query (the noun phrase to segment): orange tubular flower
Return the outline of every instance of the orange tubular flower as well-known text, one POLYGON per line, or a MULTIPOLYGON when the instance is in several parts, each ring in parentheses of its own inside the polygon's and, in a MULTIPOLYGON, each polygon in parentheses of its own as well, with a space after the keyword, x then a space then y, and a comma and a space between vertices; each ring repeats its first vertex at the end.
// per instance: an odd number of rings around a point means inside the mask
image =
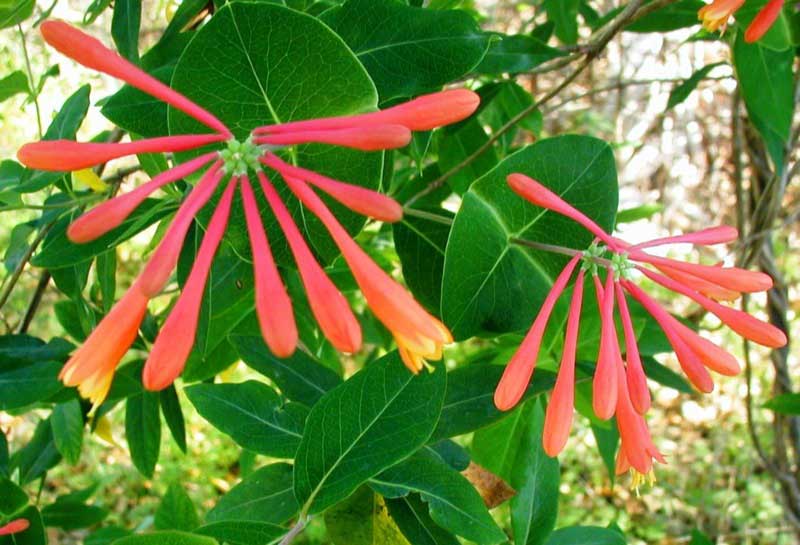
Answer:
POLYGON ((361 328, 345 299, 317 262, 284 203, 262 170, 271 167, 320 216, 333 234, 374 312, 395 335, 402 357, 411 370, 418 373, 426 359, 441 359, 443 345, 453 341, 445 327, 421 308, 411 296, 377 267, 347 234, 306 182, 356 212, 383 221, 400 221, 403 207, 386 195, 283 162, 276 154, 282 146, 319 143, 369 151, 391 149, 408 145, 413 130, 429 130, 465 119, 478 108, 479 95, 464 88, 430 94, 382 111, 350 116, 305 120, 256 128, 245 142, 234 139, 232 131, 213 114, 139 69, 93 38, 61 21, 46 21, 40 27, 46 42, 79 63, 118 78, 187 114, 214 131, 208 134, 166 136, 123 143, 80 143, 69 141, 50 141, 25 144, 17 155, 27 167, 57 171, 85 169, 130 154, 194 150, 215 144, 219 149, 172 167, 131 192, 116 197, 85 213, 68 227, 67 235, 75 243, 90 242, 119 226, 153 191, 200 171, 200 180, 185 198, 141 275, 66 364, 60 375, 65 384, 76 387, 96 405, 105 399, 118 363, 135 340, 149 300, 161 292, 174 271, 186 235, 195 218, 221 186, 223 190, 183 290, 161 329, 144 368, 143 383, 150 390, 164 389, 180 375, 194 343, 202 297, 212 262, 225 232, 236 185, 241 183, 241 192, 253 257, 256 309, 265 342, 278 357, 290 357, 299 342, 292 306, 273 257, 247 173, 255 172, 293 254, 314 315, 327 339, 342 352, 356 352, 362 344, 361 328))
POLYGON ((779 16, 784 5, 784 0, 770 0, 755 17, 746 30, 745 35, 745 41, 749 43, 755 42, 762 38, 772 26, 779 16))
POLYGON ((698 11, 698 17, 702 22, 703 28, 711 32, 715 32, 720 29, 724 31, 727 26, 729 18, 743 5, 745 0, 713 0, 711 3, 705 6, 698 11))
MULTIPOLYGON (((495 405, 502 410, 509 410, 518 403, 528 385, 539 350, 542 334, 556 301, 568 283, 578 261, 584 260, 574 289, 582 291, 584 270, 591 270, 601 317, 601 336, 593 384, 593 410, 598 417, 605 419, 615 416, 622 441, 616 469, 620 472, 632 469, 636 486, 652 472, 653 461, 664 462, 663 457, 653 443, 643 416, 650 407, 651 401, 636 341, 636 335, 625 295, 626 291, 648 311, 663 330, 688 378, 700 391, 711 392, 715 385, 708 370, 727 376, 738 374, 740 366, 732 355, 696 333, 667 312, 631 280, 636 271, 653 281, 698 303, 743 337, 772 348, 784 346, 788 340, 781 330, 742 311, 725 306, 710 298, 733 299, 743 293, 764 291, 772 288, 772 279, 765 274, 731 267, 697 265, 651 255, 644 250, 660 245, 686 242, 698 245, 707 245, 731 242, 738 236, 734 228, 723 226, 632 245, 605 232, 593 221, 546 187, 523 174, 510 174, 507 182, 516 193, 538 206, 573 219, 597 238, 585 252, 566 248, 559 250, 574 256, 556 280, 525 339, 509 363, 495 391, 495 405), (623 362, 614 317, 614 299, 618 306, 624 333, 625 357, 623 362), (607 270, 604 286, 595 272, 599 266, 607 270)), ((566 390, 574 383, 574 344, 581 301, 575 292, 569 315, 561 365, 546 417, 543 440, 544 449, 550 456, 558 454, 566 442, 570 424, 573 398, 566 390)))
POLYGON ((30 527, 30 522, 26 519, 16 519, 1 527, 0 528, 0 536, 3 536, 15 534, 23 532, 30 527))

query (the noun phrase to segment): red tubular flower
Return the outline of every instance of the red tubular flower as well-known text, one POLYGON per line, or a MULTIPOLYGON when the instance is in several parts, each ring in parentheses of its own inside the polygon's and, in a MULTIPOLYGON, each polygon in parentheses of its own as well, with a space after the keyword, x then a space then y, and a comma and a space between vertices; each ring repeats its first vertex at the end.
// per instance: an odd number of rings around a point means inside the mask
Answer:
POLYGON ((579 326, 584 286, 584 271, 580 270, 576 278, 568 316, 563 352, 555 385, 552 392, 546 413, 543 431, 543 448, 549 456, 556 457, 564 448, 568 439, 573 418, 574 400, 575 364, 579 326))
POLYGON ((145 366, 143 381, 147 389, 157 390, 168 386, 181 372, 193 345, 202 297, 211 265, 226 228, 235 187, 239 182, 254 263, 255 304, 263 337, 270 348, 279 358, 291 355, 299 342, 291 302, 277 270, 247 173, 256 172, 267 200, 288 240, 314 315, 327 338, 341 351, 354 352, 362 345, 361 329, 347 302, 317 262, 281 198, 262 170, 262 166, 274 169, 321 216, 334 235, 376 315, 393 331, 405 363, 416 372, 424 365, 424 358, 441 359, 442 345, 452 341, 448 329, 422 309, 409 294, 378 268, 347 234, 306 183, 312 184, 355 212, 386 222, 402 219, 402 207, 390 197, 286 163, 275 154, 278 146, 321 143, 372 151, 400 147, 409 143, 412 130, 427 130, 464 119, 476 110, 480 98, 468 89, 434 93, 388 109, 361 115, 303 121, 259 128, 243 143, 233 138, 232 132, 214 115, 137 68, 97 41, 63 22, 48 21, 41 26, 46 42, 83 65, 114 76, 178 109, 214 130, 212 134, 166 136, 118 144, 79 143, 70 141, 50 141, 27 144, 17 152, 21 162, 32 168, 60 171, 81 169, 134 153, 187 151, 215 144, 220 149, 172 167, 141 186, 92 209, 68 226, 68 236, 75 242, 89 242, 119 226, 147 197, 163 186, 205 169, 177 212, 139 278, 65 365, 61 379, 98 404, 105 398, 118 363, 135 339, 149 299, 159 294, 172 275, 188 231, 196 216, 213 197, 224 176, 232 178, 216 206, 187 282, 162 327, 145 366))
POLYGON ((575 268, 580 260, 581 255, 576 255, 569 262, 556 279, 550 291, 545 299, 533 324, 522 343, 506 367, 494 395, 494 402, 497 408, 504 411, 511 409, 520 401, 526 390, 537 361, 542 338, 550 316, 558 298, 564 290, 575 268))
POLYGON ((745 0, 713 0, 711 3, 701 8, 698 12, 698 19, 702 21, 703 28, 710 32, 715 32, 719 29, 725 30, 729 19, 744 3, 745 0))
POLYGON ((307 294, 310 307, 326 338, 340 351, 350 353, 358 351, 362 341, 361 328, 346 299, 327 276, 316 260, 282 200, 265 175, 259 171, 258 175, 264 194, 284 233, 296 263, 307 294))
POLYGON ((30 522, 26 519, 19 518, 21 519, 16 519, 8 523, 0 528, 0 536, 3 536, 15 534, 23 532, 30 527, 30 522))
POLYGON ((288 164, 272 153, 268 151, 261 160, 263 164, 272 168, 280 173, 284 178, 291 177, 300 179, 312 184, 355 212, 383 222, 396 222, 401 220, 403 215, 402 206, 390 197, 369 189, 335 180, 306 169, 288 164))
POLYGON ((626 298, 620 283, 615 283, 616 298, 623 327, 626 351, 626 373, 627 385, 632 404, 639 414, 644 414, 650 409, 651 399, 640 357, 634 329, 626 298))
POLYGON ((198 148, 211 143, 220 142, 228 138, 224 135, 213 134, 209 135, 186 135, 162 137, 132 141, 127 143, 80 143, 68 140, 51 140, 25 144, 18 151, 17 155, 20 162, 30 168, 51 171, 73 171, 95 166, 117 158, 142 153, 175 152, 198 148))
POLYGON ((280 145, 289 145, 309 143, 324 143, 368 151, 392 149, 406 146, 411 141, 411 133, 409 129, 401 125, 377 125, 371 126, 330 130, 305 131, 278 133, 255 138, 255 144, 280 145))
POLYGON ((425 131, 460 121, 472 115, 480 103, 480 95, 465 89, 454 89, 418 97, 410 101, 381 111, 352 116, 344 116, 293 122, 260 127, 254 130, 254 134, 260 135, 302 131, 316 131, 349 128, 367 127, 377 125, 402 125, 413 131, 425 131))
POLYGON ((81 346, 74 352, 61 371, 59 378, 68 386, 77 386, 81 395, 91 401, 96 406, 104 400, 110 387, 116 367, 137 336, 139 327, 146 311, 148 299, 135 283, 116 304, 81 346))
POLYGON ((290 177, 285 179, 292 191, 304 205, 322 221, 342 253, 370 307, 376 316, 394 335, 401 356, 405 364, 412 372, 417 373, 423 369, 425 359, 441 359, 443 345, 452 342, 452 337, 444 325, 425 311, 410 294, 381 269, 374 262, 355 242, 317 195, 302 181, 290 177))
POLYGON ((755 42, 762 38, 772 26, 779 16, 784 4, 784 0, 770 0, 759 12, 747 28, 745 34, 745 41, 749 43, 755 42))
POLYGON ((100 41, 61 21, 44 21, 40 28, 45 41, 63 54, 85 66, 115 77, 148 94, 160 99, 229 138, 233 135, 224 124, 209 112, 173 90, 104 46, 100 41))
POLYGON ((72 242, 79 243, 90 242, 117 227, 151 194, 165 185, 181 179, 193 173, 209 163, 219 155, 215 151, 201 156, 163 172, 156 176, 150 181, 125 194, 116 197, 97 206, 84 214, 70 224, 66 234, 72 242))
POLYGON ((704 229, 699 231, 674 236, 659 238, 630 246, 631 249, 642 249, 677 243, 689 243, 697 245, 713 245, 727 243, 735 241, 738 237, 738 230, 732 226, 722 225, 704 229))
POLYGON ((614 414, 617 403, 618 389, 617 379, 618 341, 614 318, 614 271, 608 270, 605 286, 601 287, 599 278, 595 274, 594 279, 601 322, 601 335, 597 362, 593 382, 593 410, 598 417, 604 420, 611 418, 614 414))
POLYGON ((291 356, 297 346, 298 336, 291 300, 281 279, 268 242, 253 191, 246 175, 241 178, 241 192, 253 258, 256 311, 263 336, 268 346, 277 357, 285 358, 291 356))
POLYGON ((194 343, 201 304, 206 283, 213 260, 226 228, 230 212, 233 194, 238 180, 234 177, 226 188, 211 219, 182 292, 161 329, 145 364, 143 375, 143 385, 149 390, 160 390, 170 385, 181 373, 194 343))

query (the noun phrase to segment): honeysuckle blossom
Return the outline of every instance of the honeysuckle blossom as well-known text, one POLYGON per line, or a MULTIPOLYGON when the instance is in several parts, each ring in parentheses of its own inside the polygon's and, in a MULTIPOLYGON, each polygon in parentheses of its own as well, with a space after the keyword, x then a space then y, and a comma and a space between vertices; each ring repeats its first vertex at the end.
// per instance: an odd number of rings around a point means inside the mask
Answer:
POLYGON ((495 405, 502 410, 509 410, 521 400, 535 367, 543 334, 556 302, 578 268, 567 320, 566 333, 560 368, 545 418, 543 445, 548 455, 555 456, 565 447, 572 421, 574 394, 576 342, 586 273, 591 273, 601 321, 600 341, 593 383, 593 410, 600 419, 615 417, 622 441, 616 468, 620 472, 632 469, 636 486, 652 471, 653 461, 664 462, 663 457, 653 443, 644 418, 651 402, 626 296, 630 295, 652 316, 664 332, 690 382, 701 392, 711 392, 715 386, 710 371, 729 376, 739 373, 740 365, 731 354, 698 334, 671 315, 633 281, 639 275, 693 300, 742 337, 771 348, 783 347, 787 341, 786 334, 776 327, 740 310, 721 304, 718 300, 734 300, 742 294, 764 291, 773 287, 769 275, 733 267, 711 266, 683 262, 650 254, 645 250, 666 244, 686 242, 698 245, 710 245, 731 242, 739 236, 735 228, 720 226, 672 237, 661 238, 633 245, 606 232, 593 221, 543 185, 522 174, 510 174, 507 180, 513 191, 537 206, 559 213, 579 223, 596 238, 587 250, 560 249, 572 257, 556 279, 525 339, 508 364, 495 392, 495 405), (624 359, 614 317, 615 302, 624 332, 624 359), (600 277, 601 270, 605 275, 604 282, 600 277))
POLYGON ((30 527, 30 523, 27 519, 19 518, 21 519, 16 519, 6 524, 0 528, 0 536, 4 536, 11 535, 23 532, 30 527))
POLYGON ((292 306, 271 251, 248 173, 255 173, 267 202, 287 240, 314 315, 323 333, 340 352, 356 352, 362 344, 361 328, 348 303, 320 266, 264 168, 277 173, 301 202, 322 221, 342 253, 374 314, 393 333, 404 362, 412 372, 420 372, 426 360, 441 359, 443 345, 452 342, 448 329, 413 300, 413 296, 377 266, 352 239, 314 190, 320 190, 355 212, 390 223, 402 219, 402 207, 390 197, 285 162, 278 154, 282 147, 314 142, 368 151, 392 149, 408 145, 413 130, 428 130, 465 119, 477 109, 479 96, 464 88, 430 94, 382 111, 358 115, 306 120, 256 128, 246 141, 237 141, 228 127, 214 115, 139 69, 93 38, 61 21, 47 21, 40 26, 46 42, 81 64, 113 76, 173 106, 211 129, 213 133, 157 137, 124 143, 82 143, 62 140, 28 143, 17 152, 21 162, 31 168, 56 171, 83 170, 117 158, 139 153, 187 151, 215 145, 218 149, 174 166, 133 190, 87 211, 69 226, 67 235, 75 243, 89 242, 117 227, 149 196, 163 186, 204 170, 179 208, 139 277, 62 369, 61 378, 98 406, 108 393, 116 367, 136 338, 149 301, 161 292, 174 272, 186 234, 195 218, 217 192, 222 191, 181 294, 170 311, 152 347, 143 372, 143 384, 150 390, 164 389, 180 375, 194 343, 201 301, 213 259, 224 235, 237 188, 241 195, 253 257, 256 312, 265 342, 278 357, 289 357, 299 341, 292 306))
MULTIPOLYGON (((746 0, 714 0, 698 10, 698 17, 702 22, 703 28, 711 32, 715 32, 720 29, 724 32, 730 19, 744 4, 746 0)), ((777 19, 786 0, 770 0, 758 13, 748 26, 745 32, 745 41, 749 43, 755 42, 763 37, 777 19)))

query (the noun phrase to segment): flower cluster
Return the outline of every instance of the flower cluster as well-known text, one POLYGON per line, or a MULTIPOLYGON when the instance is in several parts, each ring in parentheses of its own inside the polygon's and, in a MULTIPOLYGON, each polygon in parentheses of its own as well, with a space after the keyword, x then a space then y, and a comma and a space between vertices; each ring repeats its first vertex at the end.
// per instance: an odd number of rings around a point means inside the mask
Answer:
MULTIPOLYGON (((698 12, 698 17, 702 22, 704 28, 712 33, 720 29, 724 31, 731 16, 743 6, 746 0, 714 0, 709 4, 703 7, 698 12)), ((763 37, 777 19, 786 0, 769 0, 748 26, 745 32, 745 41, 749 43, 755 42, 763 37)))
POLYGON ((637 485, 645 475, 651 475, 654 460, 664 463, 663 457, 653 443, 643 415, 650 409, 651 400, 639 352, 626 294, 632 296, 655 320, 664 332, 690 382, 702 392, 711 392, 715 386, 708 370, 727 376, 737 375, 741 368, 733 356, 674 318, 633 281, 637 272, 655 283, 693 300, 741 336, 764 346, 775 348, 786 345, 787 338, 781 330, 746 313, 717 302, 734 300, 742 294, 764 291, 772 288, 772 279, 765 274, 732 267, 708 266, 683 262, 650 254, 648 248, 679 242, 707 245, 731 242, 739 236, 735 228, 722 226, 633 245, 607 233, 589 218, 541 184, 523 174, 511 174, 507 179, 512 190, 532 203, 570 218, 584 227, 596 237, 589 250, 571 252, 573 256, 555 281, 525 339, 507 366, 495 392, 495 405, 502 410, 509 410, 521 400, 535 367, 544 331, 555 304, 578 268, 568 315, 563 352, 555 385, 546 413, 543 440, 544 449, 551 456, 558 455, 567 443, 573 416, 576 348, 586 272, 592 275, 601 321, 600 341, 593 383, 593 411, 601 420, 615 416, 621 439, 621 446, 617 460, 617 473, 633 470, 637 485), (624 350, 620 347, 614 315, 616 303, 624 337, 624 350), (597 273, 605 269, 605 282, 597 273))
POLYGON ((214 257, 226 229, 236 189, 241 195, 253 257, 256 311, 265 342, 279 358, 291 355, 299 342, 291 303, 272 254, 249 175, 253 173, 289 244, 313 314, 326 338, 341 352, 356 352, 362 344, 361 328, 347 301, 320 266, 264 168, 279 174, 294 196, 324 224, 345 259, 374 314, 393 334, 404 362, 415 373, 422 369, 426 359, 441 359, 443 345, 453 341, 447 328, 422 308, 406 290, 380 269, 350 236, 314 190, 321 191, 359 214, 390 223, 402 218, 402 207, 392 199, 372 190, 342 182, 285 162, 276 153, 281 147, 309 143, 322 143, 368 151, 392 149, 408 145, 413 130, 428 130, 464 119, 476 110, 480 98, 470 90, 458 89, 423 96, 389 109, 361 115, 309 120, 260 127, 244 142, 237 141, 230 130, 212 114, 137 68, 95 39, 60 21, 47 21, 40 26, 45 40, 59 51, 86 66, 122 80, 180 110, 212 129, 214 133, 159 137, 124 143, 82 143, 60 140, 27 144, 17 152, 21 162, 31 168, 58 171, 79 171, 130 154, 192 150, 213 144, 223 147, 165 171, 130 192, 114 198, 87 212, 69 226, 67 235, 73 242, 89 242, 118 226, 155 190, 205 168, 204 173, 182 204, 139 277, 66 364, 60 378, 97 405, 106 397, 117 365, 136 338, 149 301, 163 290, 176 266, 183 241, 196 215, 220 189, 221 193, 185 285, 154 342, 143 371, 144 387, 155 391, 169 386, 181 373, 194 343, 203 292, 214 257))

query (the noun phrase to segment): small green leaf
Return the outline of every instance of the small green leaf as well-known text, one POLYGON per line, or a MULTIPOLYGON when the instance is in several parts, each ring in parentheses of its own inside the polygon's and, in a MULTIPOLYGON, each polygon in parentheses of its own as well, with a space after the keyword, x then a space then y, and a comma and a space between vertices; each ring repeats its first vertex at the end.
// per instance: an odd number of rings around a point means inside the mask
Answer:
POLYGON ((404 535, 412 545, 459 545, 459 540, 439 526, 431 519, 427 505, 416 495, 410 494, 394 500, 388 499, 386 504, 393 519, 404 535))
POLYGON ((61 456, 54 443, 50 418, 39 422, 30 441, 21 449, 15 452, 11 459, 10 464, 12 471, 19 470, 19 482, 23 485, 33 481, 42 476, 50 469, 59 463, 61 456))
POLYGON ((525 35, 506 35, 489 33, 491 41, 489 49, 481 62, 475 69, 476 73, 490 75, 526 73, 544 62, 566 55, 563 51, 549 46, 544 42, 534 37, 525 35))
POLYGON ((625 537, 617 531, 606 528, 591 526, 571 526, 554 531, 546 541, 544 545, 626 545, 625 537))
POLYGON ((218 503, 207 515, 208 522, 219 522, 227 520, 245 520, 278 524, 283 524, 297 513, 299 506, 293 492, 293 469, 291 465, 283 463, 274 463, 261 468, 249 475, 220 499, 218 503))
POLYGON ((446 373, 440 365, 435 371, 413 375, 405 368, 396 352, 370 364, 351 378, 322 397, 310 413, 295 464, 295 493, 299 501, 307 506, 310 512, 318 512, 346 497, 368 479, 413 453, 427 441, 439 417, 446 386, 446 373))
POLYGON ((764 407, 782 414, 796 415, 800 415, 800 394, 796 393, 787 393, 776 396, 765 403, 764 407))
POLYGON ((189 531, 193 530, 199 526, 199 519, 194 505, 184 489, 179 483, 171 483, 162 499, 161 503, 155 515, 154 525, 157 530, 176 530, 189 531))
MULTIPOLYGON (((477 118, 472 118, 464 122, 444 128, 436 133, 439 153, 439 169, 443 172, 447 172, 463 163, 470 156, 489 142, 489 137, 477 118)), ((450 185, 456 193, 462 194, 469 188, 472 183, 494 167, 497 163, 498 157, 495 147, 490 147, 467 165, 447 180, 450 185)))
POLYGON ((281 391, 288 398, 311 407, 327 392, 342 382, 340 377, 334 372, 317 361, 311 356, 299 349, 289 358, 277 358, 269 350, 261 336, 246 336, 234 335, 229 338, 243 362, 253 369, 269 378, 281 391))
POLYGON ((52 413, 53 437, 58 450, 69 464, 74 465, 79 461, 82 447, 84 426, 83 410, 80 402, 76 397, 68 401, 55 405, 52 413))
POLYGON ((580 0, 544 0, 543 4, 548 16, 548 20, 555 24, 555 35, 565 44, 576 44, 578 37, 578 23, 577 19, 580 0))
MULTIPOLYGON (((636 32, 666 32, 682 28, 692 27, 700 24, 697 13, 706 4, 701 0, 678 0, 656 10, 635 21, 625 27, 625 31, 636 32)), ((619 12, 614 10, 610 15, 615 16, 619 12)))
POLYGON ((56 527, 67 531, 89 527, 100 523, 107 517, 108 511, 100 507, 92 505, 87 505, 81 501, 67 500, 63 500, 59 499, 54 503, 43 508, 41 513, 45 526, 50 527, 56 527))
POLYGON ((137 469, 146 477, 152 477, 159 457, 161 433, 161 424, 159 412, 159 400, 158 393, 152 392, 142 392, 127 398, 125 423, 126 435, 132 460, 137 469))
MULTIPOLYGON (((260 545, 276 543, 277 539, 287 533, 287 529, 270 523, 247 521, 224 521, 206 525, 196 529, 194 533, 215 538, 212 544, 222 543, 230 545, 260 545)), ((199 543, 175 543, 175 545, 212 545, 205 542, 199 543)), ((143 545, 171 545, 164 542, 141 544, 143 545)), ((138 543, 126 545, 141 545, 138 543)))
POLYGON ((0 545, 47 545, 48 542, 41 514, 35 506, 30 506, 21 512, 14 515, 18 518, 23 518, 29 522, 29 527, 25 531, 7 536, 0 536, 0 545))
POLYGON ((36 2, 34 0, 16 0, 9 5, 3 5, 0 9, 0 29, 6 28, 20 23, 32 15, 36 2))
POLYGON ((19 486, 9 479, 5 477, 0 477, 0 489, 4 493, 0 495, 0 515, 6 517, 10 517, 25 507, 28 503, 28 496, 19 486))
POLYGON ((691 540, 688 545, 714 545, 713 541, 704 534, 698 529, 693 529, 691 535, 691 540))
POLYGON ((111 28, 111 33, 118 51, 121 56, 132 62, 137 63, 139 55, 138 50, 139 32, 141 20, 141 0, 115 0, 111 28))
POLYGON ((0 80, 0 103, 1 103, 17 94, 29 92, 28 80, 26 75, 22 71, 18 70, 1 79, 0 80))
POLYGON ((647 203, 634 207, 625 209, 618 211, 616 219, 617 224, 629 223, 643 219, 648 219, 660 212, 664 209, 664 205, 660 203, 647 203))
POLYGON ((433 10, 408 6, 397 0, 348 0, 341 8, 329 10, 322 18, 350 47, 367 70, 375 83, 382 102, 396 98, 416 95, 434 90, 465 75, 482 60, 490 41, 472 17, 465 12, 457 10, 433 10), (385 30, 375 33, 376 27, 385 30))
POLYGON ((174 385, 171 385, 167 388, 160 391, 159 398, 161 409, 168 427, 174 440, 184 454, 187 448, 186 441, 186 434, 184 418, 179 399, 176 391, 174 385))
POLYGON ((439 460, 434 456, 423 451, 403 462, 393 466, 371 479, 370 484, 383 495, 390 498, 399 498, 414 492, 420 494, 422 500, 428 504, 431 518, 441 527, 480 545, 492 545, 505 540, 506 536, 493 520, 477 491, 462 475, 439 460))
POLYGON ((153 533, 131 535, 120 539, 114 542, 114 545, 218 545, 216 540, 210 537, 178 531, 158 531, 153 533))
POLYGON ((530 400, 523 409, 529 413, 525 421, 526 427, 522 434, 522 443, 517 451, 516 458, 512 468, 510 484, 518 493, 511 499, 511 518, 515 545, 541 545, 555 526, 558 510, 560 470, 557 458, 551 458, 544 451, 542 444, 542 436, 544 425, 544 411, 539 400, 530 400))
POLYGON ((37 363, 6 369, 0 368, 0 410, 9 410, 24 407, 33 403, 47 399, 63 388, 58 376, 61 366, 60 362, 44 360, 37 363))
POLYGON ((722 62, 707 65, 696 71, 688 78, 678 84, 671 90, 666 109, 668 110, 685 101, 691 93, 703 79, 705 79, 712 70, 717 67, 726 64, 722 62))
POLYGON ((523 436, 529 429, 528 421, 531 415, 528 404, 523 404, 505 415, 497 422, 475 432, 470 451, 475 462, 507 481, 510 482, 518 451, 522 448, 523 436))
POLYGON ((329 509, 325 512, 324 517, 327 535, 333 545, 409 545, 395 522, 389 515, 384 499, 379 496, 366 487, 362 487, 348 498, 329 509))
POLYGON ((695 391, 685 378, 659 362, 655 358, 649 357, 642 357, 642 362, 645 373, 647 377, 665 386, 669 387, 686 394, 693 394, 695 391))
MULTIPOLYGON (((431 438, 432 441, 464 434, 487 426, 503 418, 506 414, 495 407, 493 399, 495 389, 504 370, 502 365, 474 364, 459 368, 448 373, 447 391, 438 424, 431 438)), ((555 382, 555 375, 549 371, 537 370, 532 379, 523 399, 528 399, 551 389, 555 382)))
POLYGON ((116 249, 112 249, 98 255, 95 262, 95 269, 102 299, 102 308, 106 314, 112 307, 115 301, 116 291, 116 278, 117 258, 116 249))

